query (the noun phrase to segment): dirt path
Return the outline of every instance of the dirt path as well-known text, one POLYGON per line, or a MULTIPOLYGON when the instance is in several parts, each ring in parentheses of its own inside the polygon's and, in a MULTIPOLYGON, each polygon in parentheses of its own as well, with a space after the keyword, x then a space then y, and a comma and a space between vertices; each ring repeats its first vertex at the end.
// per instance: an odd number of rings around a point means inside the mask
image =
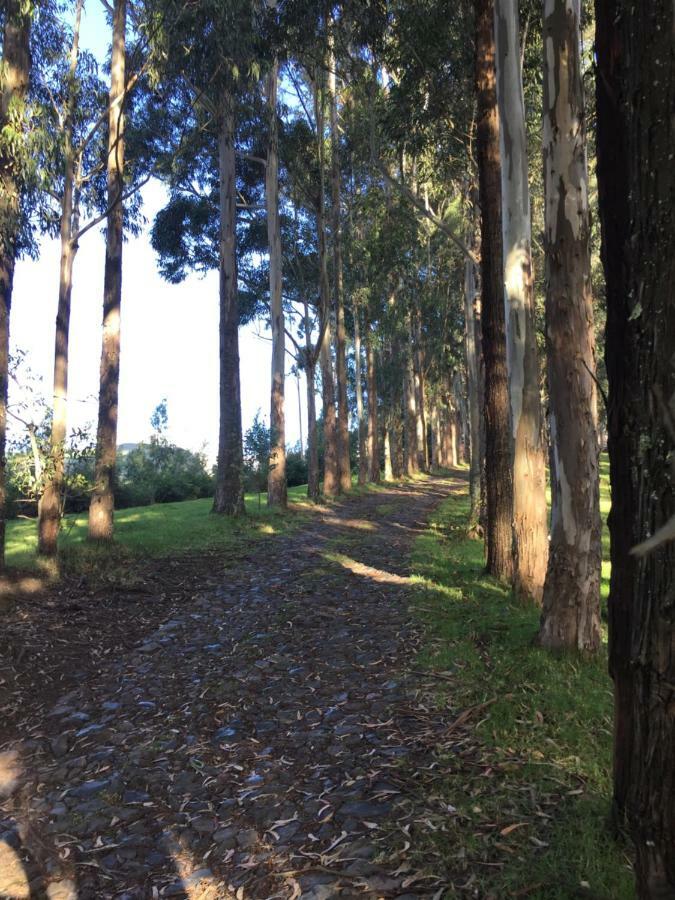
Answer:
POLYGON ((86 636, 86 657, 97 664, 78 672, 67 693, 40 706, 19 684, 5 703, 20 727, 22 740, 0 748, 0 799, 4 793, 0 830, 0 894, 70 900, 167 897, 238 898, 427 897, 443 892, 432 871, 410 869, 406 854, 387 856, 393 831, 425 811, 413 808, 406 794, 416 769, 433 764, 434 731, 448 723, 429 719, 416 704, 416 675, 405 675, 418 643, 408 612, 410 547, 433 509, 451 490, 450 481, 435 480, 349 499, 293 535, 263 541, 215 587, 155 606, 146 598, 142 617, 128 607, 124 644, 110 640, 108 628, 96 636, 95 606, 78 612, 88 620, 81 632, 60 636, 70 666, 77 667, 72 644, 86 636))

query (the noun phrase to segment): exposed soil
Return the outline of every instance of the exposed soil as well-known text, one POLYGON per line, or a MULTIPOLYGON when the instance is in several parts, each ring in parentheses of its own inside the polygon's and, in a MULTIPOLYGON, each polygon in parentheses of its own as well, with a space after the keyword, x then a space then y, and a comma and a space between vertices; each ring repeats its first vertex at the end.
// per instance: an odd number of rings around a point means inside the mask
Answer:
POLYGON ((452 481, 436 479, 351 498, 323 511, 295 533, 254 544, 248 556, 236 562, 214 556, 159 566, 150 563, 144 590, 91 594, 71 583, 56 594, 27 599, 4 617, 0 649, 0 742, 0 895, 68 900, 169 897, 224 898, 440 897, 445 889, 432 860, 420 860, 406 851, 405 839, 410 823, 425 816, 413 787, 417 773, 435 766, 434 750, 449 726, 447 717, 428 713, 414 663, 419 636, 410 616, 409 552, 434 507, 454 489, 452 481))

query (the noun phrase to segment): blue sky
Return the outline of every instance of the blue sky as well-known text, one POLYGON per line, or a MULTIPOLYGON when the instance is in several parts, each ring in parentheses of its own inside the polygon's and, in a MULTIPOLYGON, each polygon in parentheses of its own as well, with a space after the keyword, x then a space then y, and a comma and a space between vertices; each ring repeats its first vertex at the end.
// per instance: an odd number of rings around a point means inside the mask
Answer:
MULTIPOLYGON (((213 459, 218 436, 218 278, 215 272, 201 278, 193 275, 180 285, 169 285, 160 278, 147 233, 126 242, 124 249, 121 373, 118 442, 122 443, 143 440, 150 434, 149 418, 158 401, 168 398, 169 438, 190 450, 204 447, 213 459)), ((101 331, 104 245, 100 228, 83 236, 75 264, 72 304, 69 421, 73 427, 96 421, 101 331)), ((59 241, 43 240, 39 260, 20 260, 16 270, 11 325, 11 348, 26 351, 31 369, 42 378, 46 397, 51 393, 54 336, 59 270, 59 241)), ((268 418, 271 357, 269 334, 260 323, 240 329, 240 345, 243 425, 246 430, 259 408, 268 418)), ((83 21, 82 45, 101 58, 108 50, 108 30, 99 0, 88 0, 83 21)), ((287 381, 287 443, 292 444, 299 439, 297 387, 294 376, 287 381)), ((143 190, 144 212, 150 223, 165 197, 163 186, 153 181, 143 190)), ((301 384, 303 428, 305 432, 304 377, 301 384)))

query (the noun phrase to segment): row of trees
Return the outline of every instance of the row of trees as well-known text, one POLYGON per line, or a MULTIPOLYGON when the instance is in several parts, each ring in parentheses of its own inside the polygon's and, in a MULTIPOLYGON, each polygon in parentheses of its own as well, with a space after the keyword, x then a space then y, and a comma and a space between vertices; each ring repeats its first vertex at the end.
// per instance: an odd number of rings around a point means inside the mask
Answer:
POLYGON ((358 481, 409 475, 457 462, 460 440, 471 449, 472 530, 484 532, 488 572, 512 584, 523 601, 542 605, 539 641, 546 648, 593 652, 600 646, 600 554, 598 386, 606 381, 595 360, 594 311, 604 318, 604 289, 590 207, 599 201, 585 161, 596 150, 607 309, 608 430, 613 492, 610 656, 617 697, 615 806, 636 840, 640 896, 669 896, 673 888, 673 764, 672 543, 671 457, 674 431, 672 256, 672 4, 596 0, 597 100, 583 88, 592 73, 581 42, 592 33, 593 15, 576 0, 508 0, 373 2, 115 0, 111 8, 110 84, 106 100, 94 61, 79 50, 80 0, 66 19, 55 4, 10 0, 4 7, 0 235, 0 456, 4 456, 9 311, 14 263, 38 229, 59 229, 63 247, 56 332, 52 453, 39 513, 40 552, 56 553, 65 457, 69 309, 75 253, 85 231, 106 219, 106 258, 96 477, 90 505, 90 537, 112 538, 123 235, 138 225, 139 188, 150 176, 164 179, 169 200, 151 228, 161 273, 171 282, 216 267, 220 276, 220 428, 214 511, 242 515, 244 474, 237 329, 256 315, 267 319, 272 335, 268 504, 286 505, 285 367, 288 354, 307 375, 309 497, 333 496, 350 489, 349 406, 358 436, 358 481), (546 462, 550 469, 552 509, 549 529, 546 499, 546 462), (314 403, 318 377, 323 405, 319 416, 314 403))

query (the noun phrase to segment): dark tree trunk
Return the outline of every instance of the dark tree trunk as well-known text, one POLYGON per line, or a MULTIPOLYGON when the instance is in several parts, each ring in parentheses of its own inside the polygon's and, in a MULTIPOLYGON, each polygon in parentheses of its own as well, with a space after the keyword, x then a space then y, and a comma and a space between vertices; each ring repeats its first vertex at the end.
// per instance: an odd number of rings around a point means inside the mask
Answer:
POLYGON ((122 263, 124 220, 124 205, 121 199, 124 187, 124 160, 125 138, 124 103, 126 59, 126 0, 114 0, 111 64, 111 82, 109 98, 107 181, 107 199, 111 208, 107 218, 101 355, 97 437, 94 485, 90 502, 88 535, 91 540, 106 541, 113 540, 114 488, 117 442, 122 284, 122 263))
POLYGON ((594 651, 600 646, 600 599, 601 531, 599 496, 597 410, 590 247, 590 224, 583 93, 581 73, 579 4, 556 0, 545 5, 544 26, 544 145, 547 366, 550 409, 549 420, 553 453, 551 533, 539 639, 541 645, 549 648, 594 651))
POLYGON ((285 438, 285 327, 282 297, 282 255, 279 213, 277 97, 278 81, 278 64, 275 60, 268 78, 268 99, 269 133, 266 172, 266 199, 269 254, 270 312, 272 339, 271 405, 270 410, 270 448, 267 502, 269 506, 286 508, 287 502, 286 453, 285 438))
POLYGON ((220 311, 219 340, 220 352, 220 416, 218 457, 213 512, 237 517, 244 513, 242 427, 241 412, 238 329, 239 322, 236 244, 236 180, 234 115, 230 98, 225 97, 222 110, 219 137, 220 214, 219 283, 220 311))
POLYGON ((499 118, 496 93, 494 28, 494 0, 475 0, 475 68, 477 108, 476 154, 478 166, 479 198, 481 218, 481 319, 482 345, 485 375, 484 413, 485 425, 486 495, 486 566, 488 573, 509 583, 513 578, 512 485, 511 442, 509 431, 509 407, 502 266, 501 173, 499 141, 499 118))
MULTIPOLYGON (((14 157, 10 149, 0 152, 0 569, 4 568, 6 500, 6 460, 5 456, 8 389, 9 345, 9 327, 14 273, 20 225, 20 211, 22 182, 20 162, 14 157)), ((31 62, 29 45, 31 17, 29 12, 23 13, 24 4, 16 0, 7 0, 5 7, 2 62, 3 78, 0 82, 0 130, 4 129, 9 115, 19 112, 23 104, 29 81, 31 62)))
POLYGON ((675 446, 675 294, 675 169, 673 165, 675 88, 672 0, 637 3, 627 0, 596 0, 598 177, 607 296, 606 360, 609 383, 609 447, 612 496, 610 527, 612 565, 609 604, 610 669, 615 690, 614 769, 614 806, 618 824, 627 824, 636 846, 637 895, 645 900, 664 900, 675 896, 675 676, 674 628, 675 568, 675 473, 672 466, 675 446))

